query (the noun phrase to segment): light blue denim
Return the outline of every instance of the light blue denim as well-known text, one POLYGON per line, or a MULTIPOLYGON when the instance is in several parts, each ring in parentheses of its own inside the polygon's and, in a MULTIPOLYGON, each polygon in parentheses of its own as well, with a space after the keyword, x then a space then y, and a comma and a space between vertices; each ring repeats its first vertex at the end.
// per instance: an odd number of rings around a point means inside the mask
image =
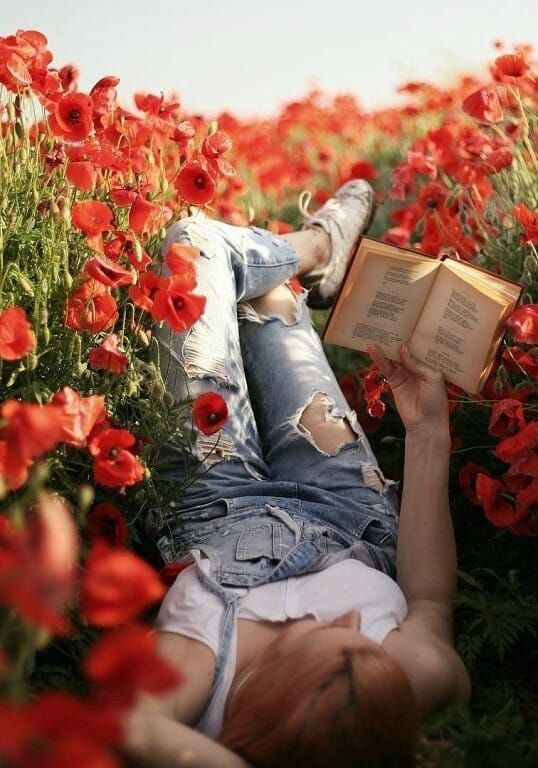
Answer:
POLYGON ((186 456, 171 446, 163 446, 160 457, 163 471, 176 482, 194 469, 200 473, 200 482, 189 486, 178 501, 147 515, 147 530, 167 563, 189 558, 189 550, 199 548, 210 560, 210 575, 198 574, 207 588, 221 597, 226 606, 214 683, 215 687, 229 648, 238 596, 230 587, 250 587, 324 569, 341 559, 356 558, 394 578, 398 515, 396 483, 384 478, 366 437, 344 397, 328 363, 302 297, 296 299, 296 317, 292 323, 277 315, 266 317, 256 312, 249 302, 288 280, 297 271, 298 255, 287 239, 255 227, 242 229, 196 215, 170 227, 163 249, 176 242, 197 246, 202 253, 197 260, 198 285, 195 291, 207 297, 203 317, 184 334, 157 329, 161 365, 168 390, 176 398, 195 397, 205 391, 219 392, 228 404, 229 418, 224 428, 212 436, 199 435, 191 455, 186 456), (328 420, 346 419, 357 438, 345 443, 330 455, 319 450, 310 434, 299 424, 302 413, 317 394, 325 396, 328 420), (256 404, 255 417, 251 397, 256 404))

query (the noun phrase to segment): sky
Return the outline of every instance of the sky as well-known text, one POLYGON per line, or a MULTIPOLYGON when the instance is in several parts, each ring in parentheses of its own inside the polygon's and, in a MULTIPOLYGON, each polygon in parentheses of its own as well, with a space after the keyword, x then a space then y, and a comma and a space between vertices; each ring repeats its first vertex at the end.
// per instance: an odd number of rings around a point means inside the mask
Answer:
POLYGON ((274 115, 283 103, 302 97, 315 85, 330 94, 353 93, 367 110, 400 102, 394 89, 409 79, 442 83, 459 72, 480 73, 497 54, 491 43, 499 38, 509 45, 530 41, 538 51, 538 0, 451 0, 442 3, 431 0, 334 0, 298 2, 291 0, 174 0, 5 0, 0 10, 0 36, 6 36, 20 29, 37 29, 47 35, 56 66, 74 62, 81 71, 79 89, 86 92, 103 75, 117 75, 120 79, 119 93, 123 106, 132 107, 132 95, 136 90, 179 94, 185 110, 212 116, 225 109, 241 117, 274 115))

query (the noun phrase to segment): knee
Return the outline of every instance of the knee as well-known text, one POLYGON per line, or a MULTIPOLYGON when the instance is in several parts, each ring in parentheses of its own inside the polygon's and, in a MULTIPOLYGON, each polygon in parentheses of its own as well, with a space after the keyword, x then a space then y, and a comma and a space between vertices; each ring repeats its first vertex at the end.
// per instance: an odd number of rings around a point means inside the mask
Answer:
POLYGON ((275 316, 282 318, 286 325, 292 325, 297 321, 298 305, 298 301, 297 296, 287 284, 281 284, 272 289, 260 297, 250 300, 249 303, 253 310, 259 315, 264 317, 275 316))
POLYGON ((304 409, 298 423, 298 428, 310 436, 318 449, 325 453, 334 455, 345 444, 357 441, 358 437, 348 420, 345 416, 337 417, 330 417, 330 401, 326 394, 317 393, 312 400, 304 409))

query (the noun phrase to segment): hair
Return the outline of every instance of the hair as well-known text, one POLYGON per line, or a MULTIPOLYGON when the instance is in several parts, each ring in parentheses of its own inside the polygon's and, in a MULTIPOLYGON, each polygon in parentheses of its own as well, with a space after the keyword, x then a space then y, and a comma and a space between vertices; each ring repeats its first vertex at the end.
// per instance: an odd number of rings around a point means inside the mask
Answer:
POLYGON ((380 647, 345 648, 337 653, 326 647, 305 649, 298 638, 287 653, 271 646, 260 656, 260 663, 236 692, 218 741, 258 768, 324 768, 331 765, 343 768, 412 768, 419 734, 419 719, 416 701, 408 678, 399 663, 380 647))

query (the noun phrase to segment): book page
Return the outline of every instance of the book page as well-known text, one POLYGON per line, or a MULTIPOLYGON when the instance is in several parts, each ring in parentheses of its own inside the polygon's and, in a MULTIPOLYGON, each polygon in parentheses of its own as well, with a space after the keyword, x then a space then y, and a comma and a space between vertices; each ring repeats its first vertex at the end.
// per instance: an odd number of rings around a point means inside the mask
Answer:
POLYGON ((522 290, 520 285, 509 282, 494 274, 480 270, 465 262, 450 259, 446 259, 443 263, 444 267, 452 271, 472 285, 479 287, 482 292, 503 303, 516 305, 522 290))
POLYGON ((410 350, 417 358, 442 371, 447 380, 470 392, 477 392, 487 362, 491 352, 491 344, 506 313, 507 305, 501 298, 494 298, 460 277, 443 262, 410 342, 410 350))
POLYGON ((361 243, 361 250, 354 261, 332 316, 323 336, 325 341, 354 349, 365 351, 368 343, 375 342, 380 346, 386 356, 393 359, 399 359, 398 349, 403 342, 409 340, 440 265, 439 261, 423 256, 394 250, 394 255, 388 255, 392 248, 383 244, 366 240, 361 243))

